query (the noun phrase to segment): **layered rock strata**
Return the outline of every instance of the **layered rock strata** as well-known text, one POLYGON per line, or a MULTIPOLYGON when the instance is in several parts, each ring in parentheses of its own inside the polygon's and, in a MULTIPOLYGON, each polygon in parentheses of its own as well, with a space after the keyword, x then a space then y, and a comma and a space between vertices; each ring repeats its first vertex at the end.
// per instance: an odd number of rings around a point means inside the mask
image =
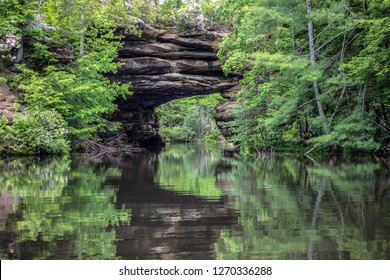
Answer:
POLYGON ((227 77, 222 73, 221 63, 216 56, 218 46, 224 35, 216 32, 202 32, 189 35, 175 33, 164 30, 158 30, 140 22, 141 35, 137 36, 127 33, 125 29, 119 29, 118 33, 122 35, 123 47, 119 51, 119 60, 122 64, 115 75, 109 76, 112 81, 130 84, 133 94, 125 99, 118 100, 119 111, 112 115, 113 120, 121 122, 130 142, 135 141, 145 146, 161 140, 158 134, 159 127, 154 114, 155 108, 171 100, 199 95, 205 95, 218 92, 227 93, 237 90, 237 77, 227 77))
POLYGON ((237 93, 241 90, 241 85, 236 85, 236 86, 221 92, 221 96, 227 100, 227 102, 217 105, 215 109, 217 113, 216 116, 216 123, 224 137, 229 139, 232 135, 233 137, 232 122, 235 117, 233 112, 235 107, 239 104, 236 97, 237 93))
POLYGON ((14 104, 14 103, 17 98, 17 96, 9 90, 7 86, 1 85, 0 86, 0 120, 3 116, 4 117, 10 121, 12 121, 15 113, 16 111, 14 104))

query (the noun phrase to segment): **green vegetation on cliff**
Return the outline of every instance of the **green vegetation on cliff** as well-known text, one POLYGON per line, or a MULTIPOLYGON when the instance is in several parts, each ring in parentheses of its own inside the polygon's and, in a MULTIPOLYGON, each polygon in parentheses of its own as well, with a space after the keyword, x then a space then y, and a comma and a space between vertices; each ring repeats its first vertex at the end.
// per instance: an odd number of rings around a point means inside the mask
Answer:
POLYGON ((115 31, 118 26, 125 26, 127 32, 140 33, 135 29, 139 18, 150 24, 157 26, 167 26, 178 25, 182 31, 201 30, 213 25, 215 1, 162 1, 123 1, 119 0, 101 1, 92 1, 78 0, 74 1, 56 0, 39 1, 29 0, 5 0, 0 2, 0 73, 9 73, 0 82, 9 86, 15 92, 19 92, 22 97, 17 101, 20 113, 16 114, 11 125, 3 118, 0 124, 0 153, 15 154, 34 154, 38 153, 61 154, 67 153, 72 149, 82 148, 85 139, 96 139, 99 133, 118 129, 120 125, 107 121, 104 117, 116 111, 115 101, 117 97, 129 94, 128 86, 110 82, 104 75, 115 72, 120 64, 115 62, 121 37, 116 35, 115 31))

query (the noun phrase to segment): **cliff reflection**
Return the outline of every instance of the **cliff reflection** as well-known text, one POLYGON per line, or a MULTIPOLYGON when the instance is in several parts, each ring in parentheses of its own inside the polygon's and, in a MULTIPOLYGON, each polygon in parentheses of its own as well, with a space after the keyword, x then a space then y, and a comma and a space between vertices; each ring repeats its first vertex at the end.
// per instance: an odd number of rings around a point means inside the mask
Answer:
POLYGON ((130 226, 117 227, 118 236, 121 240, 118 244, 118 256, 127 259, 215 259, 215 244, 224 228, 232 226, 237 220, 237 215, 234 210, 224 207, 224 200, 221 196, 222 191, 215 186, 215 170, 219 159, 218 152, 191 145, 175 145, 159 155, 152 155, 131 159, 122 165, 122 176, 115 184, 119 184, 118 202, 123 203, 132 210, 132 221, 130 226))

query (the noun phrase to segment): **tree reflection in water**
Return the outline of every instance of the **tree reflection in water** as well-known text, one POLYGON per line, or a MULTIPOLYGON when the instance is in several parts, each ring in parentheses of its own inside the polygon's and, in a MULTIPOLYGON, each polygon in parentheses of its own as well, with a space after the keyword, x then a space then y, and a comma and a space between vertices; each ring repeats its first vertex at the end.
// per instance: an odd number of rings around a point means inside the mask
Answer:
POLYGON ((69 259, 116 259, 115 233, 114 226, 120 223, 130 223, 130 212, 124 209, 119 210, 115 208, 116 192, 114 187, 103 184, 107 177, 117 175, 118 169, 99 166, 99 161, 87 162, 66 158, 48 159, 43 160, 22 158, 0 163, 2 171, 0 185, 0 189, 5 206, 13 209, 2 215, 0 223, 2 232, 1 244, 1 258, 36 259, 48 259, 52 258, 69 259), (6 201, 4 201, 4 194, 6 194, 6 201))
POLYGON ((241 213, 239 221, 242 226, 240 230, 225 229, 217 243, 217 255, 219 259, 390 259, 389 235, 390 231, 390 202, 388 194, 390 183, 390 171, 381 161, 353 160, 337 162, 333 159, 327 162, 314 163, 310 161, 287 158, 278 158, 274 159, 261 158, 251 161, 228 160, 233 169, 218 175, 219 181, 228 182, 232 186, 223 193, 233 198, 232 207, 241 213))

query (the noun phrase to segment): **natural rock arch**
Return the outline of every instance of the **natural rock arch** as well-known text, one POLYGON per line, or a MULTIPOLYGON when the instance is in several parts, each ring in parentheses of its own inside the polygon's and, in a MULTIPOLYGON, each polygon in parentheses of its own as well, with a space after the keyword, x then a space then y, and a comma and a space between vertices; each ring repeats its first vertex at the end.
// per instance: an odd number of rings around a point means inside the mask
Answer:
MULTIPOLYGON (((121 122, 130 142, 138 142, 145 145, 161 141, 159 134, 159 128, 154 112, 155 108, 171 100, 199 95, 205 95, 220 92, 224 97, 229 99, 229 106, 223 105, 217 107, 217 121, 222 122, 231 120, 231 114, 226 112, 230 105, 235 102, 234 95, 239 89, 237 77, 226 77, 221 70, 222 63, 217 59, 216 52, 224 34, 208 31, 191 34, 180 34, 163 30, 158 30, 140 22, 141 35, 137 36, 126 33, 126 29, 119 29, 118 33, 122 35, 123 46, 119 51, 119 60, 122 64, 117 73, 109 77, 113 81, 123 83, 130 83, 133 95, 117 101, 119 110, 111 116, 112 120, 121 122)), ((220 129, 224 135, 229 136, 230 132, 225 129, 220 129)))

